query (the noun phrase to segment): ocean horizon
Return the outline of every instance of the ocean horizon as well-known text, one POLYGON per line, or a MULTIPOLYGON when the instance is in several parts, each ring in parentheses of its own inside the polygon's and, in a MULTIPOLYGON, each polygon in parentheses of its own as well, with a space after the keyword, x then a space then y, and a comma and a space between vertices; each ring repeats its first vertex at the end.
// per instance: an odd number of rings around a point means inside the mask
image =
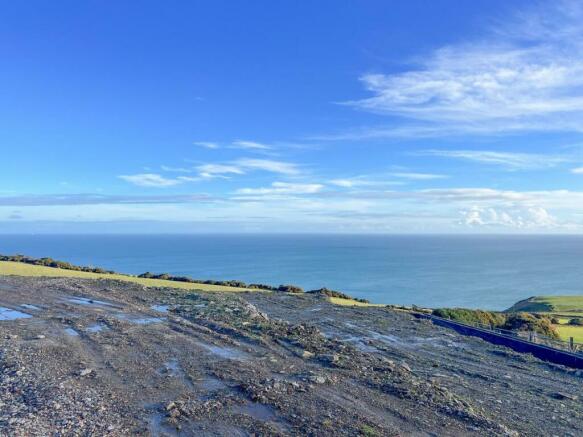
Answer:
POLYGON ((50 257, 75 264, 96 266, 131 274, 139 274, 147 271, 189 276, 198 279, 230 280, 235 279, 250 283, 295 284, 307 290, 322 287, 343 291, 355 297, 368 299, 373 303, 415 305, 430 307, 461 307, 503 310, 520 300, 535 295, 562 295, 583 294, 583 271, 579 268, 583 254, 583 236, 562 235, 334 235, 296 234, 292 235, 215 234, 202 235, 0 235, 0 254, 22 254, 34 257, 50 257))

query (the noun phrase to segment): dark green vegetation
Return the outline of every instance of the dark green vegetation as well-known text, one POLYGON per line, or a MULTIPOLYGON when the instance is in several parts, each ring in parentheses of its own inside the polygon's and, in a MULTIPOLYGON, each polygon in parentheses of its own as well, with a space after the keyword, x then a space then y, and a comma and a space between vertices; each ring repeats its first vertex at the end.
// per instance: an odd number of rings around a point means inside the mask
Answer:
POLYGON ((0 261, 18 262, 23 263, 63 269, 68 270, 107 274, 115 274, 114 271, 99 268, 83 266, 78 266, 62 261, 54 260, 51 258, 46 257, 38 259, 33 258, 22 255, 11 255, 13 256, 0 255, 0 261))
POLYGON ((354 298, 346 294, 339 291, 332 290, 325 288, 320 288, 322 289, 311 290, 307 292, 309 293, 321 295, 328 297, 332 297, 350 300, 352 300, 363 303, 370 303, 368 300, 360 298, 354 298))
POLYGON ((554 327, 549 316, 541 314, 533 314, 521 312, 515 313, 506 313, 458 308, 441 308, 433 311, 433 315, 471 325, 485 325, 494 328, 515 331, 530 331, 556 339, 560 338, 558 333, 554 327))
MULTIPOLYGON (((184 283, 191 283, 231 287, 252 289, 278 292, 299 294, 304 293, 303 288, 290 284, 285 284, 277 286, 256 283, 248 284, 242 281, 236 280, 228 280, 224 281, 212 280, 203 280, 191 278, 187 276, 177 276, 166 273, 157 274, 148 272, 136 276, 139 278, 172 281, 184 283)), ((130 277, 133 275, 129 275, 99 268, 73 265, 67 262, 54 260, 51 258, 43 258, 37 259, 21 255, 0 255, 0 261, 15 262, 67 270, 116 275, 121 275, 130 277)), ((333 297, 345 299, 363 303, 370 303, 365 299, 354 298, 342 292, 324 288, 312 290, 307 292, 328 297, 333 297)))

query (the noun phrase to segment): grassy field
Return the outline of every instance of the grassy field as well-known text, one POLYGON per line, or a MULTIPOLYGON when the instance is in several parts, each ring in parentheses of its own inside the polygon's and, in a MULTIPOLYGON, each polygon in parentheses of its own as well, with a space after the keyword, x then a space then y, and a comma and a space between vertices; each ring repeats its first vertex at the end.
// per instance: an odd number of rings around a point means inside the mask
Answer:
POLYGON ((575 342, 583 344, 583 327, 581 326, 557 325, 555 325, 559 334, 563 340, 569 340, 570 337, 573 337, 575 342))
POLYGON ((37 277, 71 277, 91 279, 111 279, 136 283, 148 287, 166 287, 190 290, 233 292, 249 291, 249 289, 206 284, 181 282, 157 279, 140 278, 136 277, 117 274, 104 274, 61 269, 15 262, 4 261, 0 261, 0 275, 34 276, 37 277))
POLYGON ((344 306, 348 306, 371 307, 378 306, 382 307, 387 305, 379 304, 375 304, 362 302, 351 299, 347 299, 335 297, 328 297, 328 300, 332 303, 338 305, 344 306))
POLYGON ((570 318, 583 318, 583 296, 579 295, 573 296, 539 296, 530 298, 517 303, 508 311, 520 311, 542 313, 552 315, 559 319, 559 324, 554 325, 562 339, 567 341, 572 336, 575 342, 583 343, 583 326, 574 326, 568 325, 570 318))

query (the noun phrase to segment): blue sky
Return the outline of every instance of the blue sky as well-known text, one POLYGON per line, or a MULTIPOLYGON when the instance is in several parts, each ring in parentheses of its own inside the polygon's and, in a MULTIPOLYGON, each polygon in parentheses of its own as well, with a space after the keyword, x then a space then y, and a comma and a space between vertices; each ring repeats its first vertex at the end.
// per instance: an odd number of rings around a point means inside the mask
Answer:
POLYGON ((583 6, 578 1, 406 1, 343 1, 293 2, 286 1, 52 2, 14 2, 4 5, 0 30, 0 232, 238 232, 465 233, 492 232, 543 233, 583 231, 583 6))

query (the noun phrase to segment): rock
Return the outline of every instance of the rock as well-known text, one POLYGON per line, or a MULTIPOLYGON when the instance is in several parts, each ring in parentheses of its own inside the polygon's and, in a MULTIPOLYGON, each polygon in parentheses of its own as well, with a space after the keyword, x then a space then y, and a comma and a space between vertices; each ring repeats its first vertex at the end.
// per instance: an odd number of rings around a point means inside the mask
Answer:
POLYGON ((572 400, 577 400, 578 398, 578 396, 562 392, 556 392, 551 395, 553 398, 561 400, 567 399, 572 400))
POLYGON ((44 339, 45 337, 45 335, 38 335, 34 338, 39 339, 44 339))
POLYGON ((178 407, 176 406, 175 402, 171 402, 167 404, 165 408, 167 412, 168 411, 169 411, 178 407))
POLYGON ((321 375, 312 375, 308 377, 308 378, 310 382, 318 384, 323 384, 327 381, 325 377, 321 375))
POLYGON ((301 358, 308 359, 314 357, 315 355, 314 353, 306 350, 304 350, 301 355, 303 357, 301 358))
POLYGON ((93 373, 93 369, 89 368, 83 368, 85 369, 81 369, 79 373, 79 376, 84 377, 89 375, 93 373))
POLYGON ((410 367, 406 362, 402 362, 401 364, 401 368, 407 371, 408 372, 412 372, 411 368, 410 367))

